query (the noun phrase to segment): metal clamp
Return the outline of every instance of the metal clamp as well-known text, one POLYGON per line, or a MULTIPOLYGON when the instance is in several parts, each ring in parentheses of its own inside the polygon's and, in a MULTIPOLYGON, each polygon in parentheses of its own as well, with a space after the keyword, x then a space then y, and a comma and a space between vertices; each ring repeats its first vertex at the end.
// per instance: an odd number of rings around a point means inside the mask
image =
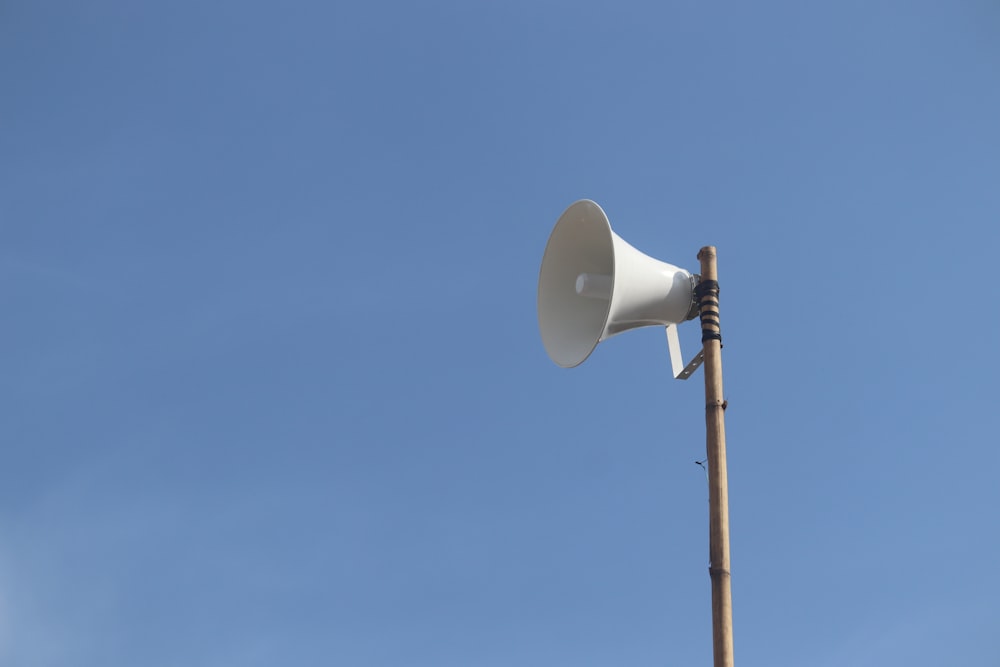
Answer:
POLYGON ((685 380, 691 377, 694 373, 701 365, 704 359, 704 354, 703 350, 699 351, 695 357, 685 366, 683 361, 678 332, 676 324, 671 324, 666 326, 666 334, 671 361, 673 375, 675 379, 685 380))

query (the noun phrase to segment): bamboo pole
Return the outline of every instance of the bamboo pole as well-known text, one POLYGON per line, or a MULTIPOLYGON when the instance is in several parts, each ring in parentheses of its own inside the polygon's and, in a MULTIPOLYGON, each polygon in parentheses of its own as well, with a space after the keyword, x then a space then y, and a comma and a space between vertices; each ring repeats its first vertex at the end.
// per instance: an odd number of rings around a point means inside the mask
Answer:
POLYGON ((719 314, 716 249, 713 245, 701 248, 698 255, 701 265, 701 279, 697 290, 702 328, 706 403, 706 419, 707 437, 706 448, 709 479, 709 519, 710 575, 712 587, 713 647, 714 667, 734 667, 733 647, 728 494, 724 414, 726 403, 723 392, 719 314))

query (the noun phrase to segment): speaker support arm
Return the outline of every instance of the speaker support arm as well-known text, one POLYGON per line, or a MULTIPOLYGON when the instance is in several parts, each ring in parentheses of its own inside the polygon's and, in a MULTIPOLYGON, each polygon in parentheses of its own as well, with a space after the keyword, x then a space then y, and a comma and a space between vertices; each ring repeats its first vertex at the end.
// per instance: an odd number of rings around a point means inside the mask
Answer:
POLYGON ((671 361, 673 375, 675 379, 685 380, 691 377, 696 370, 700 367, 704 359, 704 351, 699 351, 697 355, 685 366, 683 360, 678 332, 676 324, 671 324, 666 326, 666 334, 671 361))

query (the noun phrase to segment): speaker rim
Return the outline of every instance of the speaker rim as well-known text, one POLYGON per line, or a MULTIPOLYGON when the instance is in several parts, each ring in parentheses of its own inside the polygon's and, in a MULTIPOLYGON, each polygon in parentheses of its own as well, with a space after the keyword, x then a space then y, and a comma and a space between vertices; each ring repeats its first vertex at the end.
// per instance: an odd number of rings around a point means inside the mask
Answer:
POLYGON ((551 315, 543 317, 542 306, 542 280, 547 262, 555 252, 553 245, 554 240, 558 234, 563 231, 562 227, 569 225, 580 219, 573 215, 575 209, 587 208, 583 215, 592 217, 589 221, 600 227, 601 241, 605 252, 610 260, 611 292, 613 296, 616 282, 616 260, 614 248, 614 233, 607 215, 598 203, 589 199, 580 199, 568 206, 559 217, 548 238, 539 272, 537 299, 538 320, 543 344, 550 359, 560 367, 569 368, 578 366, 588 359, 601 341, 611 313, 612 298, 606 302, 600 324, 588 345, 586 352, 570 361, 557 359, 545 335, 546 329, 551 330, 551 324, 547 328, 543 323, 550 320, 551 315))

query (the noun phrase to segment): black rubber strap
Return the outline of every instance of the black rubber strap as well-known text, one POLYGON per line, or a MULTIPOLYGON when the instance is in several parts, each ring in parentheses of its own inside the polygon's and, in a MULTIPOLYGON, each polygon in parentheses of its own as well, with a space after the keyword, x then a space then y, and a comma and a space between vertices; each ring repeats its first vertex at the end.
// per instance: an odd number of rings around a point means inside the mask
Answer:
POLYGON ((718 295, 720 290, 718 281, 713 280, 701 280, 694 289, 700 310, 699 315, 702 326, 702 342, 718 340, 722 346, 722 337, 720 332, 706 327, 721 329, 719 321, 719 306, 718 295))
POLYGON ((701 280, 695 288, 694 293, 700 299, 707 295, 705 294, 711 292, 719 293, 719 283, 714 280, 701 280))

